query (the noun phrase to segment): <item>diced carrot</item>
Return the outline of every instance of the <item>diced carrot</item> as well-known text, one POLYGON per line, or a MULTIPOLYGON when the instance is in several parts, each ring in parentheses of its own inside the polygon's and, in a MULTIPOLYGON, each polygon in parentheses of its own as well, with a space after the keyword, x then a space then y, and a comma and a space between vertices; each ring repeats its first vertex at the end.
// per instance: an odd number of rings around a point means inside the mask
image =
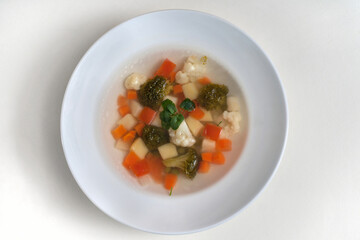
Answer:
POLYGON ((168 173, 168 174, 165 175, 164 186, 167 190, 171 190, 175 185, 177 181, 177 175, 168 173))
POLYGON ((222 128, 213 124, 211 124, 207 123, 203 131, 203 136, 206 138, 208 138, 215 141, 219 139, 220 134, 222 130, 222 128))
POLYGON ((206 152, 201 154, 202 160, 208 162, 212 162, 212 157, 213 153, 209 152, 206 152))
POLYGON ((150 171, 150 169, 146 160, 142 160, 135 163, 135 164, 130 167, 134 174, 138 177, 140 177, 149 173, 150 171))
POLYGON ((145 124, 141 122, 134 127, 136 131, 139 136, 142 136, 142 132, 145 125, 145 124))
POLYGON ((175 80, 176 71, 175 73, 174 71, 170 73, 170 82, 174 82, 175 80))
POLYGON ((124 135, 123 140, 124 142, 128 143, 132 143, 134 140, 136 135, 136 131, 134 130, 129 131, 127 134, 124 135))
POLYGON ((118 111, 119 113, 122 117, 129 113, 130 113, 130 109, 128 105, 125 105, 120 107, 119 106, 118 111))
POLYGON ((210 168, 210 166, 209 162, 203 161, 201 161, 199 167, 198 172, 201 173, 205 173, 209 172, 210 168))
POLYGON ((204 78, 200 78, 198 81, 199 83, 203 85, 206 85, 212 82, 211 81, 208 77, 202 77, 204 78))
POLYGON ((215 152, 217 153, 213 153, 212 163, 219 164, 224 164, 225 162, 225 157, 222 152, 215 152))
POLYGON ((232 149, 232 141, 229 139, 218 139, 216 142, 216 150, 219 151, 231 151, 232 149))
POLYGON ((132 169, 130 168, 137 162, 141 160, 133 151, 130 151, 128 155, 125 158, 122 164, 123 164, 124 167, 128 169, 132 169))
POLYGON ((173 87, 173 92, 175 95, 183 92, 182 86, 178 84, 173 87))
POLYGON ((117 100, 117 103, 119 107, 125 106, 128 105, 128 99, 125 97, 121 95, 120 94, 117 100))
POLYGON ((200 108, 201 107, 196 106, 195 110, 189 113, 190 116, 198 120, 202 119, 203 118, 205 114, 200 108))
POLYGON ((153 120, 155 117, 156 113, 157 112, 152 109, 148 107, 144 107, 138 118, 140 118, 138 119, 146 124, 150 124, 153 120))
POLYGON ((162 183, 164 179, 164 164, 163 166, 161 157, 159 157, 151 153, 148 153, 145 158, 149 166, 150 170, 150 175, 155 182, 158 183, 162 183))
POLYGON ((127 131, 123 125, 119 125, 119 126, 111 131, 111 133, 115 140, 117 140, 121 138, 127 131))
POLYGON ((127 98, 130 99, 137 99, 137 92, 134 90, 128 90, 127 93, 127 98))
POLYGON ((165 77, 170 79, 171 78, 171 74, 175 68, 176 66, 176 64, 172 62, 168 59, 165 59, 161 66, 159 68, 156 72, 155 75, 157 75, 165 77))

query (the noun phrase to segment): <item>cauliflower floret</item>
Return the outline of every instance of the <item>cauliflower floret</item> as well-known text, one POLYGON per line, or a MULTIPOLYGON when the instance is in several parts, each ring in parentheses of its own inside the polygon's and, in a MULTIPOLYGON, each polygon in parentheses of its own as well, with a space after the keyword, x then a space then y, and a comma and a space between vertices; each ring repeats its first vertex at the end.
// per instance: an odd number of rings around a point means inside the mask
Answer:
POLYGON ((189 78, 187 74, 181 71, 178 71, 175 76, 175 78, 176 82, 180 84, 184 84, 189 82, 189 78))
POLYGON ((200 78, 204 76, 206 71, 206 65, 202 62, 195 56, 190 56, 186 61, 183 68, 183 72, 184 72, 187 74, 190 81, 195 81, 200 78))
POLYGON ((195 143, 195 139, 191 133, 186 123, 186 121, 183 121, 177 130, 174 130, 170 128, 169 131, 170 141, 176 145, 178 146, 187 147, 193 146, 195 143))
POLYGON ((176 74, 175 78, 177 83, 182 84, 188 83, 190 81, 194 82, 195 81, 204 76, 206 71, 206 67, 205 62, 202 61, 195 56, 190 56, 185 62, 183 69, 176 74))
POLYGON ((235 134, 239 132, 240 132, 240 126, 241 116, 239 112, 232 112, 224 111, 222 116, 225 121, 223 127, 223 131, 222 129, 220 138, 226 137, 230 137, 235 134))
POLYGON ((125 85, 126 89, 130 89, 139 90, 141 85, 145 83, 147 79, 147 77, 145 75, 137 73, 132 73, 125 81, 125 85))

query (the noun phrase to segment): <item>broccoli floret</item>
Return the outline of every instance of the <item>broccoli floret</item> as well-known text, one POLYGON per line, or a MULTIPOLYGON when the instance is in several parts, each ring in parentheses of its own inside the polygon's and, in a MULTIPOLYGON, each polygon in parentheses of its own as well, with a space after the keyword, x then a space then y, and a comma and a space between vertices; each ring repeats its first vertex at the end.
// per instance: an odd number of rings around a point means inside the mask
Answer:
POLYGON ((158 147, 162 145, 170 142, 169 139, 169 135, 167 130, 163 128, 158 127, 149 125, 146 125, 143 129, 142 136, 141 136, 145 144, 150 151, 156 150, 158 147))
POLYGON ((199 104, 207 110, 212 110, 221 109, 222 111, 226 110, 227 106, 227 95, 229 91, 227 86, 218 84, 207 84, 201 89, 197 100, 199 104))
POLYGON ((155 76, 154 78, 148 81, 141 85, 138 96, 138 98, 140 102, 143 106, 147 106, 153 109, 154 110, 158 110, 165 96, 169 94, 171 90, 171 84, 163 77, 159 76, 155 76))
POLYGON ((163 164, 167 167, 175 167, 181 170, 188 178, 193 179, 196 175, 201 159, 200 155, 197 153, 195 149, 191 148, 184 148, 185 150, 184 151, 185 153, 181 155, 176 157, 163 160, 163 164))

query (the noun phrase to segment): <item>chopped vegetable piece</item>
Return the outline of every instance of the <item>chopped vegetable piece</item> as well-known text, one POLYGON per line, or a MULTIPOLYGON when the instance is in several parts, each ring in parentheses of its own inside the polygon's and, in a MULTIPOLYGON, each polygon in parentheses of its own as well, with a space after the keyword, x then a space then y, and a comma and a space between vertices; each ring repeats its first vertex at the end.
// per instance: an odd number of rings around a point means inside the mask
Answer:
POLYGON ((178 84, 174 86, 173 89, 173 93, 176 95, 183 92, 182 86, 178 84))
POLYGON ((213 118, 211 112, 206 110, 206 109, 200 107, 200 109, 204 112, 204 116, 200 119, 200 121, 205 122, 212 122, 213 120, 213 118))
POLYGON ((152 79, 141 85, 138 95, 139 102, 144 106, 148 106, 154 110, 158 110, 165 96, 169 94, 172 88, 168 81, 163 77, 159 76, 157 76, 152 79))
POLYGON ((218 139, 216 142, 216 150, 219 151, 231 151, 232 149, 232 141, 229 139, 218 139))
POLYGON ((202 160, 208 162, 212 162, 213 154, 214 153, 209 152, 205 152, 201 154, 202 158, 202 160))
POLYGON ((119 107, 125 106, 128 105, 128 99, 125 97, 121 95, 120 94, 117 100, 117 103, 119 107))
POLYGON ((118 121, 118 125, 123 125, 125 129, 129 131, 130 130, 132 130, 137 123, 137 121, 132 114, 128 114, 126 115, 118 121))
POLYGON ((161 66, 160 67, 156 72, 155 75, 157 75, 165 77, 170 79, 171 77, 171 75, 176 66, 176 64, 172 62, 168 59, 165 59, 161 66))
POLYGON ((229 97, 227 97, 227 111, 232 112, 236 111, 240 111, 241 107, 240 109, 239 99, 237 97, 231 96, 229 97))
POLYGON ((123 125, 119 125, 119 126, 111 131, 111 133, 115 140, 117 140, 121 138, 127 131, 124 127, 123 125))
POLYGON ((130 105, 131 114, 135 117, 137 118, 143 109, 143 107, 138 101, 132 100, 129 105, 130 105))
POLYGON ((190 116, 186 119, 186 122, 191 132, 195 137, 199 136, 199 135, 202 131, 204 126, 203 125, 199 120, 197 120, 194 118, 190 116))
POLYGON ((135 152, 131 151, 130 151, 128 155, 125 158, 123 162, 124 163, 122 163, 125 168, 129 169, 137 162, 141 160, 137 155, 135 152))
POLYGON ((141 122, 134 127, 136 131, 139 136, 142 136, 143 129, 145 126, 145 124, 141 122))
POLYGON ((118 108, 119 115, 120 114, 123 118, 126 114, 130 113, 130 109, 128 105, 125 105, 118 108))
POLYGON ((208 173, 210 169, 210 165, 209 162, 203 161, 201 161, 199 167, 198 172, 201 173, 208 173))
POLYGON ((130 168, 134 174, 138 177, 140 177, 149 173, 150 171, 150 169, 146 160, 142 160, 138 161, 134 164, 130 166, 130 168))
POLYGON ((197 106, 194 111, 190 112, 189 115, 194 118, 198 120, 200 120, 204 117, 205 113, 200 109, 201 108, 197 106))
POLYGON ((202 108, 203 107, 207 110, 215 110, 217 109, 226 110, 227 106, 227 95, 229 91, 227 86, 223 85, 215 84, 211 84, 204 85, 201 89, 197 99, 197 100, 202 108))
POLYGON ((137 92, 134 90, 128 90, 127 93, 127 98, 129 99, 133 99, 131 100, 137 99, 137 92))
POLYGON ((124 135, 123 140, 124 142, 131 143, 133 142, 136 136, 136 132, 137 131, 133 130, 131 131, 130 131, 126 134, 124 135))
POLYGON ((130 148, 130 150, 134 152, 140 159, 144 159, 147 153, 148 153, 148 149, 145 144, 141 138, 137 138, 133 143, 130 148))
POLYGON ((195 176, 198 169, 201 158, 197 153, 195 149, 187 147, 188 148, 184 148, 185 153, 179 156, 163 160, 163 164, 167 167, 174 167, 178 168, 183 171, 183 172, 188 178, 193 179, 195 176))
POLYGON ((144 107, 138 118, 140 118, 138 119, 146 124, 150 124, 155 117, 156 113, 154 110, 148 107, 144 107))
POLYGON ((207 85, 207 84, 211 83, 211 81, 208 77, 204 77, 199 79, 198 78, 198 82, 203 85, 207 85))
POLYGON ((129 151, 131 144, 131 143, 124 142, 122 139, 121 139, 117 140, 117 141, 115 145, 115 148, 123 151, 129 151))
POLYGON ((212 163, 219 164, 224 164, 225 162, 225 158, 222 152, 215 152, 217 153, 213 153, 212 159, 212 163))
POLYGON ((219 139, 220 134, 222 130, 222 128, 213 124, 208 124, 210 123, 206 124, 203 132, 203 136, 206 138, 208 138, 215 141, 219 139))
POLYGON ((201 151, 204 152, 215 152, 216 144, 216 142, 212 140, 205 138, 202 142, 202 146, 201 151))
POLYGON ((189 100, 193 100, 196 99, 199 95, 199 91, 196 85, 192 82, 188 83, 187 83, 183 85, 182 86, 184 95, 186 96, 184 97, 191 99, 189 100))
POLYGON ((165 175, 164 186, 167 190, 169 190, 173 189, 177 181, 177 175, 168 173, 168 174, 165 175))
POLYGON ((146 162, 147 161, 150 171, 150 175, 155 182, 157 183, 161 183, 163 182, 164 174, 164 164, 163 166, 161 157, 156 155, 152 153, 148 153, 145 158, 146 162))
POLYGON ((160 146, 170 142, 169 134, 167 130, 163 128, 149 125, 148 125, 143 128, 142 134, 142 138, 145 144, 150 151, 156 150, 160 146))
POLYGON ((158 146, 158 150, 162 158, 162 159, 166 159, 171 158, 178 156, 178 153, 175 145, 171 143, 168 143, 163 145, 159 147, 158 146))
POLYGON ((196 106, 195 103, 188 98, 185 98, 180 105, 181 108, 189 112, 193 111, 194 110, 196 106))

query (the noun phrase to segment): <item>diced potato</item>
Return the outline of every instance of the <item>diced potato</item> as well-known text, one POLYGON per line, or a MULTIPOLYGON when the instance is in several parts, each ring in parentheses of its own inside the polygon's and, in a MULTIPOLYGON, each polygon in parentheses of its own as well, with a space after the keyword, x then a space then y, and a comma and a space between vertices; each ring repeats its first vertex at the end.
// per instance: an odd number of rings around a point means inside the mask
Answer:
POLYGON ((127 151, 129 150, 131 145, 129 144, 131 143, 124 142, 124 141, 120 139, 116 142, 115 147, 115 148, 120 150, 127 151))
POLYGON ((145 144, 141 138, 137 138, 133 143, 130 148, 130 150, 134 152, 140 159, 144 159, 147 153, 148 153, 148 149, 145 144))
POLYGON ((229 97, 227 97, 227 109, 229 112, 233 112, 234 111, 238 112, 240 111, 240 107, 239 100, 237 97, 231 96, 229 97))
POLYGON ((137 118, 142 110, 143 108, 143 106, 137 101, 134 100, 130 101, 130 106, 131 114, 135 117, 137 118))
POLYGON ((127 131, 132 130, 137 123, 137 121, 133 116, 132 114, 128 114, 126 115, 118 121, 118 125, 121 125, 122 124, 127 131))
POLYGON ((152 120, 151 125, 158 127, 161 127, 161 120, 159 114, 160 116, 159 112, 158 112, 155 117, 153 121, 152 120))
POLYGON ((213 118, 211 112, 205 109, 200 107, 200 108, 204 113, 203 119, 202 117, 200 120, 200 121, 209 122, 213 121, 213 118))
POLYGON ((187 116, 186 122, 190 130, 195 137, 199 136, 199 135, 201 132, 204 126, 203 125, 200 121, 190 116, 188 118, 187 116))
POLYGON ((148 174, 145 175, 137 178, 139 183, 140 183, 141 186, 146 186, 153 182, 152 177, 148 174))
POLYGON ((194 83, 191 82, 183 85, 182 84, 183 92, 185 97, 191 99, 189 100, 193 100, 197 98, 199 94, 199 90, 198 89, 194 83))
POLYGON ((212 118, 215 123, 218 124, 219 122, 224 120, 222 116, 223 112, 219 110, 213 110, 215 111, 211 111, 212 118))
POLYGON ((202 147, 201 152, 215 152, 216 148, 216 142, 212 140, 208 139, 204 138, 206 139, 203 139, 202 143, 202 147))
POLYGON ((162 158, 163 159, 167 159, 172 157, 176 157, 178 155, 177 150, 175 145, 171 143, 168 143, 163 145, 159 147, 158 146, 158 150, 162 158))

